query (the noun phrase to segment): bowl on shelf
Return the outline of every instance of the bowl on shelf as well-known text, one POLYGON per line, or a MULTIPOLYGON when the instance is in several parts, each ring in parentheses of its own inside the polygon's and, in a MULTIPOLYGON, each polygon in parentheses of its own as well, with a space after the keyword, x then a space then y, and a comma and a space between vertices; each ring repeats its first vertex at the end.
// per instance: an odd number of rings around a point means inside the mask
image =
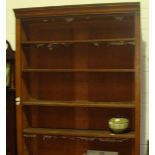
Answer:
POLYGON ((118 134, 127 132, 129 125, 129 119, 128 119, 124 117, 114 117, 112 118, 108 121, 108 123, 109 127, 112 132, 118 134))

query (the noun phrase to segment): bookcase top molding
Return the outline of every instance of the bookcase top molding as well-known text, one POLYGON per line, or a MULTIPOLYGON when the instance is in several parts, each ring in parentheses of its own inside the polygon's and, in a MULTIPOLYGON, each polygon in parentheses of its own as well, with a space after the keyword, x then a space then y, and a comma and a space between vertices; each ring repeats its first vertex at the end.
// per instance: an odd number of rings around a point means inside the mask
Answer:
POLYGON ((96 14, 101 14, 126 13, 139 13, 140 11, 140 3, 138 2, 132 2, 128 3, 109 3, 99 4, 75 5, 57 6, 36 7, 30 8, 22 8, 14 9, 15 14, 16 18, 22 18, 35 17, 54 16, 74 15, 91 14, 95 15, 96 14))

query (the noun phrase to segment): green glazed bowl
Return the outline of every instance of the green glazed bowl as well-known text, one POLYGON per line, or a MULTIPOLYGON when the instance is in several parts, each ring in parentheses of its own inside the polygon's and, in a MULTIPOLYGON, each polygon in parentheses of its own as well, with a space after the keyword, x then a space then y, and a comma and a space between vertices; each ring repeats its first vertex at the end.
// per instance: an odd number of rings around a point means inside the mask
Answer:
POLYGON ((108 123, 110 130, 114 133, 119 133, 117 134, 122 133, 123 133, 127 131, 129 124, 129 120, 127 118, 121 117, 113 117, 115 118, 111 118, 108 123))

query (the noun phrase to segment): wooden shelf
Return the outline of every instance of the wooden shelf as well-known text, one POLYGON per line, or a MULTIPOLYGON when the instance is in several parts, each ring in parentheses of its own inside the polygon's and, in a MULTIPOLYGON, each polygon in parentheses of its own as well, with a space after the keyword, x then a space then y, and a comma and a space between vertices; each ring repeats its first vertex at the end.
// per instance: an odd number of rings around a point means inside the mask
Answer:
POLYGON ((135 69, 22 69, 22 72, 135 72, 135 69))
POLYGON ((117 42, 121 44, 121 45, 126 44, 134 44, 135 39, 133 38, 117 38, 119 39, 115 38, 117 39, 100 39, 84 40, 68 40, 52 41, 24 41, 23 40, 22 45, 31 45, 44 44, 42 45, 47 44, 52 44, 50 45, 55 44, 63 44, 61 45, 70 44, 85 43, 95 43, 110 42, 117 42))
POLYGON ((66 136, 83 137, 87 137, 104 138, 128 138, 132 139, 136 137, 135 136, 134 132, 132 132, 121 134, 114 134, 109 131, 101 130, 82 130, 66 129, 54 129, 38 128, 27 128, 23 130, 24 135, 25 134, 29 134, 44 135, 49 135, 62 136, 66 136))
POLYGON ((103 108, 101 107, 106 108, 135 108, 135 104, 132 102, 98 102, 82 101, 61 101, 63 102, 59 101, 45 101, 37 100, 35 101, 24 101, 23 100, 22 105, 27 106, 33 106, 31 105, 38 106, 49 106, 53 107, 51 106, 68 107, 90 107, 94 108, 96 107, 103 108))

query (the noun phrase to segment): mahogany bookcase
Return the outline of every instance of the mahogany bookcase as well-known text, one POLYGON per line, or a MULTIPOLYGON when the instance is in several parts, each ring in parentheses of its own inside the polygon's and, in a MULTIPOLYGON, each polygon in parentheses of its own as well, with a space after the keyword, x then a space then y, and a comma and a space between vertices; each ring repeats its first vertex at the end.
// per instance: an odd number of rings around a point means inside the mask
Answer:
POLYGON ((119 155, 140 155, 140 7, 139 3, 113 3, 111 4, 81 5, 48 7, 15 9, 16 21, 16 97, 17 125, 18 155, 83 155, 89 150, 103 150, 115 152, 119 152, 119 155), (108 120, 116 116, 122 116, 129 119, 129 131, 122 134, 117 134, 111 133, 108 127, 108 120))

